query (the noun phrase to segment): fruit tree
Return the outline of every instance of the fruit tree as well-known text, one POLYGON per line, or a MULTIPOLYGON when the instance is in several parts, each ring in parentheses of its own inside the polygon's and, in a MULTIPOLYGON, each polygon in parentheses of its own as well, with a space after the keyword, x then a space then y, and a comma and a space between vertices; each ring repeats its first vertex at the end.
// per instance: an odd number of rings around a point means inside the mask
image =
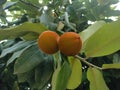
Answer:
POLYGON ((120 0, 0 0, 0 90, 120 90, 120 28, 120 10, 116 8, 120 4, 120 0))

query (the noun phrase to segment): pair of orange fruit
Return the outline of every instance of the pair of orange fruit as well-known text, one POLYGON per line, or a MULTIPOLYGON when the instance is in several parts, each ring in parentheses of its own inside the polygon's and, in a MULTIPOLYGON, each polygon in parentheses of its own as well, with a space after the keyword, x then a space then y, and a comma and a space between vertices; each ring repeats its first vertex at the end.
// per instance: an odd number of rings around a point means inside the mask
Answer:
POLYGON ((78 54, 81 49, 82 45, 82 41, 79 34, 78 34, 74 32, 66 32, 60 36, 55 32, 48 30, 49 31, 45 31, 41 33, 38 39, 38 45, 41 50, 47 54, 53 54, 57 52, 58 50, 62 51, 60 52, 67 56, 73 56, 77 54, 78 54))

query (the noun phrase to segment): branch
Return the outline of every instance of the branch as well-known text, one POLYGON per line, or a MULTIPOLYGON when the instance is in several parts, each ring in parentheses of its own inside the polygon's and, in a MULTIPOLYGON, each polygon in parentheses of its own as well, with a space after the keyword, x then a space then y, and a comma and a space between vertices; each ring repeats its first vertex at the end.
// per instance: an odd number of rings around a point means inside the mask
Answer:
POLYGON ((86 60, 86 59, 81 57, 77 55, 75 57, 77 58, 88 65, 89 66, 94 67, 100 70, 104 69, 102 68, 97 66, 87 61, 86 60))

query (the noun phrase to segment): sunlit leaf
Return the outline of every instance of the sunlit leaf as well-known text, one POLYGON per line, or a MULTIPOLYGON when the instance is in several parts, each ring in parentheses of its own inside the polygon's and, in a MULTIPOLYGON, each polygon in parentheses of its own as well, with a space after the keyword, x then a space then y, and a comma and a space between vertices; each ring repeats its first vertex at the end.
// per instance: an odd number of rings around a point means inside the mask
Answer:
POLYGON ((120 63, 115 63, 111 64, 103 64, 102 68, 105 69, 120 69, 120 63))
POLYGON ((101 73, 98 69, 94 68, 88 68, 87 75, 87 77, 90 83, 90 90, 109 90, 106 84, 102 75, 102 71, 101 73))
POLYGON ((85 53, 87 57, 95 57, 108 55, 113 53, 119 50, 120 50, 120 29, 119 31, 120 25, 120 20, 118 20, 118 21, 110 23, 108 23, 104 25, 98 30, 97 31, 97 32, 92 35, 88 40, 84 49, 85 49, 85 53))
POLYGON ((96 21, 96 22, 83 31, 80 33, 80 35, 82 39, 83 42, 87 41, 95 32, 98 32, 96 31, 100 29, 98 28, 100 28, 106 23, 103 21, 96 21))
POLYGON ((77 59, 73 57, 69 57, 69 60, 72 72, 71 73, 67 86, 68 89, 74 89, 78 87, 80 85, 82 77, 82 66, 80 60, 77 59))
POLYGON ((9 28, 5 28, 7 29, 0 30, 0 40, 9 39, 13 39, 19 37, 25 37, 23 38, 29 40, 33 39, 31 40, 36 39, 37 39, 38 35, 42 32, 47 29, 43 24, 37 23, 33 23, 27 22, 25 23, 21 24, 23 25, 16 26, 9 28))

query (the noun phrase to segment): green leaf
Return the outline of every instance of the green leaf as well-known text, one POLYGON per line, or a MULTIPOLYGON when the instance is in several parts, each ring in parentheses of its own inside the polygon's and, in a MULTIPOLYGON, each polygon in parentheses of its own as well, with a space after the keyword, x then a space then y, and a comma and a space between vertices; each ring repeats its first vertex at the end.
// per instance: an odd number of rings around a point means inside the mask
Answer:
POLYGON ((0 41, 3 48, 3 49, 8 48, 15 44, 15 40, 3 40, 1 41, 0 41))
POLYGON ((71 68, 72 71, 67 85, 67 89, 73 89, 77 88, 80 84, 82 79, 82 65, 80 61, 80 60, 77 59, 73 57, 69 57, 69 60, 71 68))
POLYGON ((49 58, 51 57, 49 56, 48 56, 40 51, 37 45, 32 45, 32 46, 26 49, 16 61, 14 67, 14 72, 15 74, 22 73, 26 72, 31 70, 41 63, 43 61, 48 59, 49 58))
POLYGON ((8 54, 11 53, 18 51, 30 45, 36 41, 21 41, 17 43, 12 46, 5 49, 3 49, 2 54, 1 52, 0 58, 3 57, 8 54))
POLYGON ((56 84, 58 76, 61 69, 60 65, 58 68, 57 66, 57 68, 54 72, 52 78, 52 90, 56 90, 56 88, 57 82, 56 84))
POLYGON ((15 81, 13 86, 12 89, 13 90, 19 90, 20 89, 17 81, 15 81))
POLYGON ((83 42, 87 41, 96 31, 97 33, 97 29, 98 31, 100 27, 101 28, 105 23, 104 21, 98 21, 96 22, 83 31, 80 33, 80 35, 82 39, 83 42))
POLYGON ((66 90, 67 84, 70 76, 71 70, 69 65, 68 62, 65 61, 62 66, 63 67, 58 67, 54 73, 52 79, 52 90, 66 90))
POLYGON ((87 77, 90 83, 90 90, 109 90, 107 86, 106 85, 105 81, 104 80, 101 72, 95 68, 88 68, 87 75, 87 77))
POLYGON ((44 87, 47 86, 52 75, 53 71, 53 59, 51 60, 46 60, 41 63, 35 70, 35 81, 37 86, 39 90, 43 90, 44 87))
POLYGON ((36 87, 35 82, 35 72, 33 68, 33 70, 23 73, 19 73, 17 74, 18 82, 21 83, 28 82, 28 83, 30 86, 32 90, 34 90, 32 89, 36 87))
POLYGON ((25 50, 31 46, 32 45, 34 45, 32 44, 30 45, 29 45, 21 50, 14 52, 12 56, 11 56, 7 62, 6 66, 7 66, 11 63, 23 53, 24 51, 25 50))
POLYGON ((30 40, 37 39, 38 35, 42 32, 47 29, 43 24, 37 23, 33 23, 27 22, 25 23, 21 24, 23 25, 16 26, 9 28, 1 30, 0 31, 0 40, 9 39, 13 39, 17 37, 24 37, 24 39, 30 40))
POLYGON ((3 5, 3 8, 4 10, 9 8, 17 3, 18 2, 14 2, 8 1, 3 5))
MULTIPOLYGON (((31 82, 35 81, 33 77, 34 75, 34 70, 31 70, 31 71, 23 73, 18 73, 17 75, 18 81, 19 83, 26 82, 30 82, 31 80, 33 81, 31 82)), ((35 83, 36 82, 34 82, 34 83, 35 83)))
POLYGON ((41 14, 40 10, 37 10, 41 8, 41 5, 40 5, 38 0, 33 0, 35 1, 28 0, 30 1, 20 1, 17 3, 17 7, 19 7, 21 11, 24 10, 24 14, 26 12, 29 16, 30 18, 34 18, 39 15, 41 14), (26 3, 27 3, 27 4, 26 5, 26 3), (36 3, 37 3, 37 4, 36 5, 36 3), (34 7, 34 5, 35 5, 35 6, 34 7))
POLYGON ((11 63, 17 58, 21 55, 24 50, 23 48, 22 50, 20 50, 14 53, 7 62, 6 66, 7 66, 11 63))
POLYGON ((120 50, 120 29, 119 31, 120 25, 120 20, 110 23, 108 23, 104 25, 95 33, 90 37, 86 43, 86 46, 83 46, 86 48, 84 48, 86 56, 89 57, 95 57, 108 55, 113 53, 119 50, 120 50))
POLYGON ((115 63, 111 64, 103 64, 102 68, 105 69, 120 69, 120 63, 115 63))

